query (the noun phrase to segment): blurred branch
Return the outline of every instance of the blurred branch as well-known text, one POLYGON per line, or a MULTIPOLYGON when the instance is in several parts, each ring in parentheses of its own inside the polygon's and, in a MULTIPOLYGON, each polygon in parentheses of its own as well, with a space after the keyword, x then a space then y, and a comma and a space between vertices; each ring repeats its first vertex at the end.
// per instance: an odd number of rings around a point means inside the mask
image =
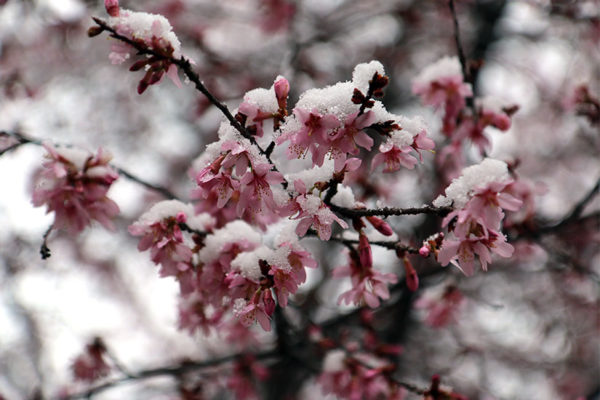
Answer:
MULTIPOLYGON (((121 378, 115 379, 90 388, 82 392, 63 397, 60 400, 88 399, 95 395, 118 386, 125 383, 139 381, 159 376, 166 376, 179 377, 187 373, 219 366, 234 361, 248 353, 237 353, 231 355, 204 361, 185 361, 176 366, 170 366, 144 370, 135 373, 131 373, 121 378)), ((264 360, 278 356, 276 351, 271 350, 253 354, 256 359, 264 360)))
MULTIPOLYGON (((179 199, 178 197, 165 187, 148 182, 143 179, 136 176, 120 167, 111 164, 112 167, 116 169, 119 174, 149 189, 161 194, 168 199, 179 199)), ((24 144, 32 144, 40 146, 44 145, 41 140, 29 137, 19 132, 14 132, 0 131, 0 135, 6 135, 15 138, 19 142, 0 151, 0 155, 11 150, 13 150, 24 144)))

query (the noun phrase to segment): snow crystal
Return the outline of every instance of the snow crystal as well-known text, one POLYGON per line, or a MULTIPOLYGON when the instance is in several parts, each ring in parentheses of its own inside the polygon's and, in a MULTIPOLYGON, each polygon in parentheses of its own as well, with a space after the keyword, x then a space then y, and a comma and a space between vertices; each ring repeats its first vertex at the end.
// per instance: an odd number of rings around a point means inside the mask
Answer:
POLYGON ((205 240, 205 247, 200 250, 199 255, 200 262, 209 263, 218 258, 224 246, 228 243, 234 243, 243 240, 247 242, 259 244, 261 243, 261 234, 255 230, 248 224, 245 221, 237 220, 229 223, 220 229, 217 230, 207 236, 205 240))
POLYGON ((452 206, 456 209, 460 209, 464 207, 469 200, 472 193, 476 188, 484 187, 487 184, 493 182, 501 182, 509 178, 507 164, 503 161, 487 158, 479 164, 467 167, 462 172, 461 177, 453 179, 452 183, 445 189, 446 196, 440 195, 433 201, 433 205, 437 207, 452 206))
POLYGON ((360 89, 366 96, 369 86, 369 82, 373 77, 376 72, 383 76, 385 73, 383 65, 379 61, 373 60, 372 62, 359 64, 355 67, 352 77, 352 82, 354 87, 360 89))
POLYGON ((457 57, 450 57, 446 56, 435 62, 425 67, 418 76, 414 79, 413 84, 426 85, 439 79, 444 77, 455 76, 457 75, 462 76, 462 71, 460 63, 457 57))

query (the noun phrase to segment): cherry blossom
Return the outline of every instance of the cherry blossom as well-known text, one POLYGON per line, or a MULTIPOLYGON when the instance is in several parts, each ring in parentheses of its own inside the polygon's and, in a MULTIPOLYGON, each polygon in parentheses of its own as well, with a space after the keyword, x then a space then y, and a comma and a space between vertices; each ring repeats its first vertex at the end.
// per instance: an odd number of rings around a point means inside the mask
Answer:
POLYGON ((444 109, 443 128, 443 132, 447 135, 451 135, 455 128, 456 124, 456 118, 461 110, 465 107, 466 103, 465 99, 473 94, 472 89, 470 84, 464 82, 464 78, 461 70, 461 66, 457 57, 444 57, 425 68, 421 72, 413 81, 412 92, 422 97, 423 104, 431 105, 435 107, 444 109))
MULTIPOLYGON (((164 75, 168 76, 177 86, 181 87, 176 65, 169 61, 171 57, 177 59, 182 56, 180 42, 167 19, 161 15, 132 11, 120 8, 117 0, 105 0, 105 6, 110 17, 107 23, 119 34, 131 39, 139 45, 151 50, 160 55, 154 55, 146 59, 138 61, 131 66, 130 71, 136 71, 147 67, 146 73, 138 85, 138 94, 143 93, 149 85, 157 84, 163 79, 164 75)), ((114 44, 109 58, 113 64, 120 64, 129 58, 130 51, 134 49, 128 44, 119 41, 114 44)))
POLYGON ((299 212, 292 219, 300 219, 295 232, 300 236, 304 236, 311 226, 316 230, 318 235, 321 240, 329 240, 332 233, 332 225, 335 221, 344 229, 348 228, 346 222, 337 217, 321 199, 314 195, 306 193, 306 187, 302 181, 298 180, 294 182, 295 188, 299 195, 295 197, 291 206, 292 212, 299 212))
POLYGON ((388 283, 397 283, 397 276, 392 273, 382 273, 374 269, 362 265, 358 255, 349 254, 349 264, 345 266, 340 266, 334 269, 331 276, 338 277, 343 277, 350 276, 353 287, 340 295, 338 299, 338 303, 352 304, 359 305, 366 304, 373 309, 380 305, 380 299, 385 300, 389 298, 389 294, 388 283))
POLYGON ((80 232, 94 220, 98 221, 107 229, 115 229, 111 220, 119 213, 119 208, 116 203, 107 197, 107 193, 112 183, 118 178, 118 174, 109 164, 111 155, 99 149, 96 155, 80 149, 61 147, 56 147, 45 142, 44 147, 48 152, 47 156, 48 160, 43 164, 44 170, 39 174, 33 193, 33 204, 38 207, 45 204, 48 212, 55 212, 55 219, 53 225, 54 229, 65 229, 71 234, 76 234, 80 232))

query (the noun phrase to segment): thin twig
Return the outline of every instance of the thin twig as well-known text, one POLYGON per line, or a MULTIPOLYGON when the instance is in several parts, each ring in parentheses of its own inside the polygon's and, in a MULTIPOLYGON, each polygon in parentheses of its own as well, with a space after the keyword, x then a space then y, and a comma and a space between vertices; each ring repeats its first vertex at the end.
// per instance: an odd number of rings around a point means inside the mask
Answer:
MULTIPOLYGON (((457 49, 457 52, 463 76, 464 76, 464 80, 472 86, 473 90, 475 90, 473 78, 468 66, 468 62, 461 42, 459 26, 457 15, 455 8, 454 0, 448 0, 449 8, 452 16, 454 32, 454 38, 457 49)), ((477 120, 478 115, 475 104, 474 96, 470 96, 466 98, 467 106, 472 110, 474 119, 477 120)))
POLYGON ((179 198, 168 189, 162 186, 150 183, 142 179, 119 167, 112 165, 117 171, 121 175, 147 188, 157 192, 164 196, 165 198, 170 199, 179 200, 179 198))
POLYGON ((350 218, 373 216, 380 216, 384 217, 391 216, 409 215, 430 214, 441 216, 443 217, 453 210, 451 207, 436 207, 428 205, 420 207, 396 208, 385 207, 377 209, 351 209, 338 206, 334 204, 330 205, 331 210, 350 218))

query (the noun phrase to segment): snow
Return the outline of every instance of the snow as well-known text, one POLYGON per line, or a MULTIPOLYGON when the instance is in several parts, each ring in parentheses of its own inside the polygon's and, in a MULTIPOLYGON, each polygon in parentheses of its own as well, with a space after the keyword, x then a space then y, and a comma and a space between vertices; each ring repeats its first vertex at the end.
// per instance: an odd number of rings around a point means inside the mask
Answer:
POLYGON ((323 368, 322 368, 324 372, 336 372, 340 371, 344 369, 344 362, 346 358, 346 353, 342 350, 336 349, 328 352, 324 359, 323 364, 323 368))
POLYGON ((243 240, 247 242, 259 244, 261 243, 261 234, 244 221, 236 220, 215 231, 206 237, 205 242, 205 246, 199 253, 199 260, 205 263, 209 263, 215 260, 219 257, 224 246, 228 243, 234 243, 243 240))
POLYGON ((452 206, 456 209, 460 209, 464 207, 469 200, 473 191, 477 188, 482 187, 491 182, 500 182, 509 179, 507 164, 502 161, 489 158, 485 158, 480 164, 470 166, 464 169, 460 177, 453 179, 452 183, 445 189, 446 196, 440 195, 433 201, 433 205, 437 207, 452 206))
POLYGON ((244 102, 246 102, 256 106, 262 111, 269 113, 276 113, 279 108, 273 86, 269 89, 259 88, 248 91, 244 96, 244 102))
POLYGON ((235 259, 231 263, 231 267, 240 271, 242 276, 253 281, 257 281, 263 276, 259 264, 259 260, 267 260, 273 252, 272 250, 265 246, 261 246, 254 250, 238 254, 235 259))
POLYGON ((110 26, 115 27, 119 32, 123 31, 130 33, 132 38, 141 39, 147 42, 154 36, 162 39, 171 44, 174 50, 173 55, 176 59, 181 56, 181 43, 173 31, 169 22, 165 17, 161 15, 142 12, 137 12, 120 8, 120 15, 116 17, 111 17, 108 22, 110 26))
POLYGON ((328 182, 333 175, 334 171, 334 164, 333 160, 326 159, 321 167, 314 167, 310 169, 303 170, 295 173, 286 174, 285 177, 288 182, 293 182, 297 180, 301 180, 305 185, 308 191, 313 187, 315 183, 320 182, 328 182))
POLYGON ((368 63, 358 64, 353 71, 352 80, 354 87, 362 91, 362 93, 366 95, 369 87, 369 82, 373 77, 376 72, 383 76, 385 75, 384 66, 378 61, 374 60, 368 63))
POLYGON ((338 206, 350 209, 353 209, 358 205, 351 187, 343 185, 339 185, 337 193, 332 197, 332 203, 338 206))

